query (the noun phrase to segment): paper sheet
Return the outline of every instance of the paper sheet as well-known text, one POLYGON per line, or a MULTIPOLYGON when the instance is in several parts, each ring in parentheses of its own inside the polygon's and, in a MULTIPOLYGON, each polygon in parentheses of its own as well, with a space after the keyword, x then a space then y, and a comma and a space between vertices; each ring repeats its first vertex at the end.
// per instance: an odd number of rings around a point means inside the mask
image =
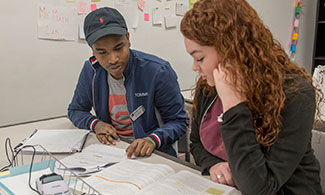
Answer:
POLYGON ((67 157, 62 159, 61 162, 63 164, 71 170, 77 175, 81 176, 85 176, 95 172, 97 172, 108 166, 121 161, 122 160, 127 158, 125 150, 114 146, 109 146, 101 144, 92 144, 86 148, 80 153, 76 153, 67 157))
POLYGON ((70 6, 57 6, 49 4, 43 3, 38 5, 38 16, 37 20, 38 34, 38 38, 44 39, 67 40, 74 40, 75 38, 76 25, 75 21, 76 9, 70 6))
POLYGON ((177 17, 175 16, 165 16, 165 27, 167 28, 171 28, 176 27, 177 23, 177 17))
POLYGON ((163 21, 162 11, 159 7, 156 7, 152 8, 152 21, 153 25, 161 25, 163 21))
POLYGON ((183 16, 184 16, 188 9, 188 5, 187 5, 183 3, 176 3, 176 12, 175 10, 176 15, 183 16))
POLYGON ((115 6, 121 13, 126 21, 128 28, 137 28, 139 20, 138 5, 138 1, 136 0, 115 0, 115 6))

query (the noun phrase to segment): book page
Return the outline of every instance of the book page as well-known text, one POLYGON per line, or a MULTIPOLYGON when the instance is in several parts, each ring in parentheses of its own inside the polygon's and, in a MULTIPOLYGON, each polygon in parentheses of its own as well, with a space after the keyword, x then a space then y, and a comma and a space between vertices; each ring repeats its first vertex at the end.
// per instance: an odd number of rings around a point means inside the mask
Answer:
POLYGON ((160 195, 164 195, 168 194, 177 195, 200 195, 198 194, 205 195, 240 195, 241 193, 232 187, 215 183, 201 176, 195 174, 188 171, 183 170, 161 181, 159 181, 147 188, 146 188, 141 192, 135 195, 153 195, 151 194, 160 195))
MULTIPOLYGON (((167 165, 146 163, 134 160, 124 160, 107 168, 98 173, 96 173, 90 177, 83 180, 98 191, 103 194, 126 195, 133 195, 138 192, 143 190, 145 187, 174 173, 173 169, 167 165)), ((83 191, 85 192, 88 190, 84 187, 83 191)))
POLYGON ((127 158, 126 155, 125 149, 118 148, 114 146, 110 146, 102 144, 92 144, 84 149, 82 152, 73 154, 62 159, 61 162, 69 169, 65 169, 65 167, 57 167, 58 171, 70 170, 79 176, 86 176, 92 173, 97 172, 108 166, 116 163, 122 160, 127 158))

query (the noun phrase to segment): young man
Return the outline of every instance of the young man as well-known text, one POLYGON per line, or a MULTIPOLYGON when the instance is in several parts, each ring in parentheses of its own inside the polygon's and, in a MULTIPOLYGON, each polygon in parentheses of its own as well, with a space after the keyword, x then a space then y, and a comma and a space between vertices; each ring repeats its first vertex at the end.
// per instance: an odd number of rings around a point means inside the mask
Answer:
POLYGON ((133 154, 136 156, 149 156, 156 149, 171 155, 176 156, 176 152, 171 145, 182 136, 186 131, 186 113, 184 109, 184 100, 179 87, 176 74, 168 62, 161 59, 155 56, 131 49, 130 48, 129 34, 127 28, 124 18, 116 9, 106 7, 95 10, 86 16, 84 23, 84 30, 87 43, 91 47, 93 55, 85 64, 80 74, 79 78, 72 101, 68 108, 68 115, 73 124, 79 128, 85 129, 89 129, 95 132, 98 140, 102 143, 107 144, 115 144, 115 140, 119 140, 119 135, 134 136, 135 139, 126 150, 129 158, 133 154), (96 115, 89 113, 93 108, 96 115))

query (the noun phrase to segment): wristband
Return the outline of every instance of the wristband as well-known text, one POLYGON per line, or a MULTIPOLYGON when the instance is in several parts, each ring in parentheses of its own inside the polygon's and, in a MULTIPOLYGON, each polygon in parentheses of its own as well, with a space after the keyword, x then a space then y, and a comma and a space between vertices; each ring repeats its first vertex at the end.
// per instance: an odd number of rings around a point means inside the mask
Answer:
POLYGON ((154 146, 155 149, 156 147, 156 143, 151 139, 153 138, 147 137, 146 136, 146 140, 150 141, 154 146))

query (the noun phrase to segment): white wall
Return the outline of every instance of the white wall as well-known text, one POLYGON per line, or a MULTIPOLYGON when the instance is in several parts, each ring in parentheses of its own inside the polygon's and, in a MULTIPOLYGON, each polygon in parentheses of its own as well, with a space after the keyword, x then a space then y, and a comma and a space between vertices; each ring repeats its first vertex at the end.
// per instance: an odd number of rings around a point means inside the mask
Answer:
MULTIPOLYGON (((64 41, 42 40, 37 38, 37 7, 39 0, 12 0, 8 1, 0 1, 0 22, 1 26, 0 35, 0 52, 1 56, 0 67, 0 126, 64 115, 71 99, 78 76, 84 61, 91 55, 90 49, 84 41, 64 41)), ((139 24, 136 29, 130 29, 131 47, 136 49, 155 54, 169 61, 179 76, 180 85, 182 89, 188 89, 194 85, 195 75, 191 70, 192 60, 185 50, 183 39, 179 30, 179 23, 182 17, 178 17, 178 24, 176 28, 167 30, 164 26, 152 26, 152 21, 143 21, 143 12, 151 13, 152 6, 159 6, 163 7, 166 0, 159 1, 155 0, 146 0, 146 7, 144 12, 138 11, 140 13, 139 24)), ((247 0, 256 9, 261 17, 287 51, 289 51, 289 45, 291 41, 291 31, 294 14, 295 0, 247 0)), ((316 1, 310 0, 304 2, 301 20, 299 43, 297 49, 297 62, 310 72, 313 44, 316 1)), ((164 14, 173 13, 175 2, 189 2, 185 0, 172 0, 168 1, 171 6, 170 10, 164 10, 164 14)), ((114 5, 114 0, 101 0, 97 7, 114 5)), ((68 3, 64 0, 41 0, 45 2, 53 2, 64 5, 68 3)), ((76 2, 83 1, 90 3, 90 0, 76 0, 76 2)), ((82 16, 78 16, 78 20, 82 20, 82 16)))

